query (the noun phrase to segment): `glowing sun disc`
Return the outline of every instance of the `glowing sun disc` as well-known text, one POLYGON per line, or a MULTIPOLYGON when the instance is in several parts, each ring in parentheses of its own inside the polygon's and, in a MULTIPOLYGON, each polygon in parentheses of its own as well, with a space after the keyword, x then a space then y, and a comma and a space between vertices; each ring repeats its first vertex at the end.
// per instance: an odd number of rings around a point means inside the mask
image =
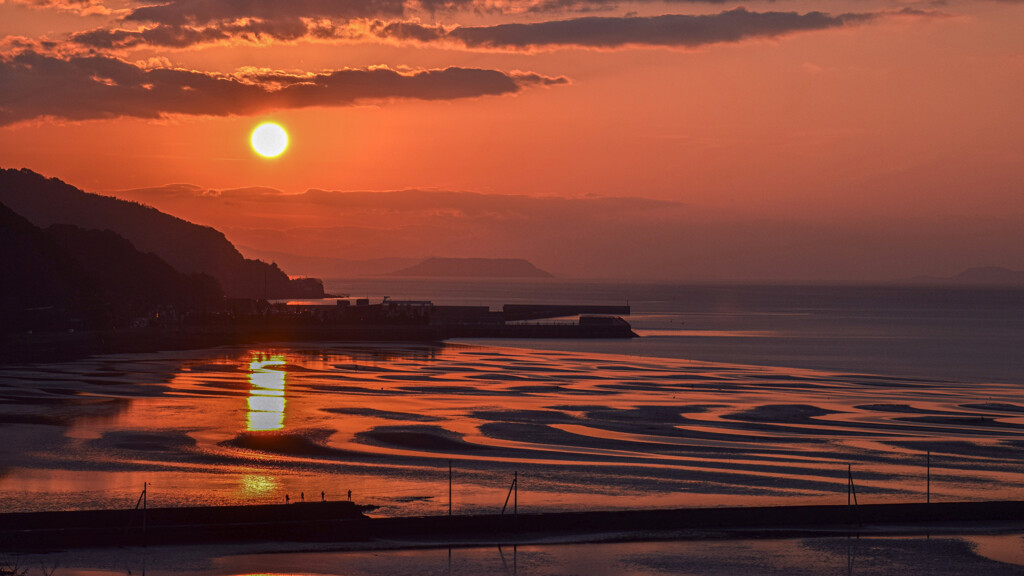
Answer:
POLYGON ((279 125, 274 123, 265 123, 256 127, 253 131, 251 137, 251 144, 253 149, 260 155, 266 157, 275 157, 284 152, 288 145, 288 136, 284 129, 279 125))

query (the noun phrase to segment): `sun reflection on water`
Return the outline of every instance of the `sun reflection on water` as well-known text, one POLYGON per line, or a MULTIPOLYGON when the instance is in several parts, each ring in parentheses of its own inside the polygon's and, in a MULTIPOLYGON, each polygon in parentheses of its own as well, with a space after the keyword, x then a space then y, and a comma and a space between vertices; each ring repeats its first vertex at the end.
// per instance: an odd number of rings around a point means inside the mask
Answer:
POLYGON ((273 367, 286 365, 284 357, 280 355, 273 356, 254 356, 249 365, 249 381, 251 385, 248 401, 247 426, 247 431, 271 431, 283 429, 286 404, 285 392, 286 380, 286 371, 273 367))
POLYGON ((276 479, 269 476, 253 474, 246 474, 241 477, 240 481, 242 494, 247 497, 257 497, 266 495, 271 493, 278 489, 278 483, 276 479))

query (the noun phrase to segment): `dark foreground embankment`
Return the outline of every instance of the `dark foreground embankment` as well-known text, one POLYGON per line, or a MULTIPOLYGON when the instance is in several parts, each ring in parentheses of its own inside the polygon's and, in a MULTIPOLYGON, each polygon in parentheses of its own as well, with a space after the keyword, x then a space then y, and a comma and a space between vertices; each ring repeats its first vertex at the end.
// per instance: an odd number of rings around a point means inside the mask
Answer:
POLYGON ((512 536, 574 535, 592 533, 634 533, 638 538, 642 533, 661 532, 693 532, 695 537, 721 531, 763 532, 812 530, 849 532, 868 526, 921 526, 986 522, 1001 523, 1024 522, 1024 501, 1006 502, 970 502, 931 504, 887 504, 852 506, 797 506, 608 511, 469 516, 374 519, 366 528, 366 534, 376 538, 442 536, 456 538, 482 538, 512 536))
POLYGON ((147 510, 99 510, 0 514, 0 549, 17 550, 65 548, 270 541, 347 541, 361 536, 355 525, 367 520, 362 512, 366 507, 344 501, 300 503, 285 505, 262 505, 174 508, 151 508, 147 510))
POLYGON ((1024 527, 1024 501, 917 504, 887 504, 852 506, 797 506, 578 512, 490 515, 383 518, 371 519, 362 514, 363 508, 348 502, 280 505, 151 509, 146 512, 144 527, 142 511, 92 511, 0 514, 0 549, 18 550, 137 545, 192 544, 273 541, 368 542, 372 540, 405 539, 422 543, 492 541, 519 541, 550 537, 583 537, 613 533, 619 538, 640 540, 655 537, 699 537, 737 535, 793 533, 803 531, 848 533, 903 525, 921 530, 957 527, 977 523, 1020 523, 1024 527))

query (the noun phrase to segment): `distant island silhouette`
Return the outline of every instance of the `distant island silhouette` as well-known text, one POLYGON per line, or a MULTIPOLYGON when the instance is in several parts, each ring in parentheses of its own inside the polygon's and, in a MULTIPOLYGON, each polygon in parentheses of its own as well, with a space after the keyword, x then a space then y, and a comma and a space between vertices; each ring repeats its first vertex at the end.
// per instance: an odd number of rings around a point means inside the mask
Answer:
POLYGON ((387 276, 454 278, 553 278, 552 274, 538 268, 528 261, 523 259, 481 258, 442 258, 437 257, 428 259, 413 266, 387 274, 387 276))
POLYGON ((907 281, 914 284, 935 284, 981 286, 1024 286, 1024 272, 996 266, 970 268, 952 276, 946 277, 922 276, 912 278, 907 281))

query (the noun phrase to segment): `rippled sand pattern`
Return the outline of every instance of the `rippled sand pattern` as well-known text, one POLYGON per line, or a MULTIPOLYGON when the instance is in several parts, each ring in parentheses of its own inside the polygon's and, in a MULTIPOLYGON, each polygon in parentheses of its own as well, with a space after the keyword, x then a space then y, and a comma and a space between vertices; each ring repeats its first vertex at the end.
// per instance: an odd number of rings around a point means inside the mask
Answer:
POLYGON ((450 345, 441 347, 346 347, 229 349, 157 355, 112 356, 72 363, 0 369, 0 494, 12 509, 87 508, 132 504, 146 481, 156 505, 262 502, 344 497, 381 506, 380 514, 446 514, 451 461, 455 513, 500 511, 515 471, 519 473, 519 506, 532 510, 846 502, 850 470, 860 502, 924 501, 926 486, 926 453, 930 451, 932 501, 1020 498, 1024 449, 1024 405, 1017 384, 981 385, 607 355, 450 345))

